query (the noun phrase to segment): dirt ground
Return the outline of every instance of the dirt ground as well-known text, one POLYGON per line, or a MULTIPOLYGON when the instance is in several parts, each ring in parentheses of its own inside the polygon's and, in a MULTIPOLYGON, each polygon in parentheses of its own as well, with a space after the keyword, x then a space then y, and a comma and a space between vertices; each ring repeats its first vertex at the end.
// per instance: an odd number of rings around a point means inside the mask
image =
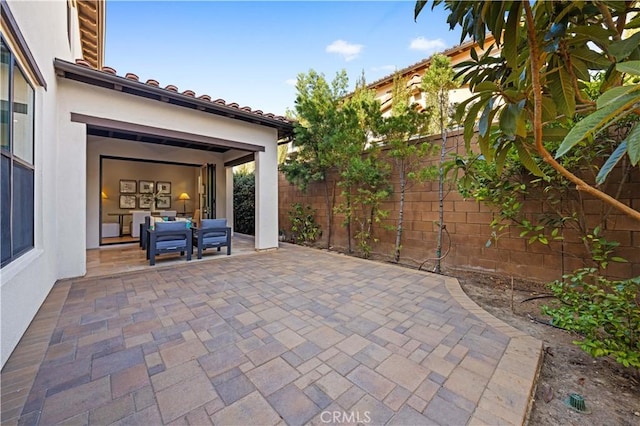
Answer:
POLYGON ((512 284, 510 278, 499 277, 476 273, 457 272, 449 274, 458 278, 464 291, 484 309, 509 324, 543 341, 545 349, 545 355, 539 378, 533 406, 528 425, 640 425, 640 372, 624 368, 608 358, 593 358, 571 342, 579 337, 575 334, 549 326, 546 318, 542 316, 540 307, 554 300, 550 298, 525 299, 549 294, 545 285, 517 280, 512 284), (565 401, 571 393, 581 394, 586 404, 588 414, 577 412, 565 405, 565 401))

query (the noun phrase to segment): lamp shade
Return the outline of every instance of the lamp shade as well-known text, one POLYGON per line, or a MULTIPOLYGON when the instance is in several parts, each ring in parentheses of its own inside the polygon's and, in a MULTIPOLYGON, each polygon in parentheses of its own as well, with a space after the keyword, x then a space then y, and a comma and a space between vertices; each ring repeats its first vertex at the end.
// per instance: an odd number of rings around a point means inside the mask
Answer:
POLYGON ((190 200, 190 196, 185 192, 184 192, 179 195, 178 200, 190 200))

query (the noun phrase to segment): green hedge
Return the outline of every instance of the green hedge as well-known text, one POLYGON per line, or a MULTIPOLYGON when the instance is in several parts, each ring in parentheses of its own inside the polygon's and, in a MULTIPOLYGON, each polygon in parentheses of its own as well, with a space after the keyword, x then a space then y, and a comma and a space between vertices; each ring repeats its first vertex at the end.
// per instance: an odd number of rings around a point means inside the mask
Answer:
POLYGON ((255 235, 255 175, 253 172, 249 173, 234 173, 234 187, 233 191, 234 213, 234 231, 245 234, 251 235, 255 235))

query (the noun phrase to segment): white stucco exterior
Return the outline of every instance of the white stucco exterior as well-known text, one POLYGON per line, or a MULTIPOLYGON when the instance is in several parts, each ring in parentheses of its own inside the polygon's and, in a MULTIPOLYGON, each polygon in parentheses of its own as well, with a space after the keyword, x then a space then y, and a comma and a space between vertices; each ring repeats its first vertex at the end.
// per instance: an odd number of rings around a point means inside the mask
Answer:
MULTIPOLYGON (((0 269, 1 337, 1 362, 3 366, 57 279, 83 276, 86 272, 86 250, 99 246, 99 231, 100 155, 140 159, 216 165, 216 217, 228 217, 233 224, 232 173, 224 162, 252 153, 236 149, 221 153, 113 139, 87 135, 87 125, 82 122, 72 121, 72 114, 76 114, 215 138, 224 146, 224 141, 239 142, 256 147, 256 249, 278 248, 277 211, 277 130, 263 125, 237 120, 70 80, 57 76, 53 65, 55 57, 72 63, 80 54, 80 38, 77 26, 67 37, 67 2, 8 1, 9 8, 47 84, 47 90, 32 83, 35 89, 35 248, 0 269)), ((20 58, 20 47, 6 40, 12 52, 20 58)), ((1 31, 6 34, 5 22, 1 31)))

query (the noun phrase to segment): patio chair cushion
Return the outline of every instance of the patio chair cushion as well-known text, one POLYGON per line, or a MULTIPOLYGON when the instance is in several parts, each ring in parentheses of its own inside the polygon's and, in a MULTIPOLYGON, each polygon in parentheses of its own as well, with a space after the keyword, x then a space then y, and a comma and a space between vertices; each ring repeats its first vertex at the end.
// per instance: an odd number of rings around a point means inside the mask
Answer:
POLYGON ((227 239, 225 234, 227 233, 224 232, 220 233, 214 233, 216 234, 220 234, 222 235, 210 236, 205 236, 202 240, 204 245, 221 244, 225 243, 227 239))
POLYGON ((206 240, 213 237, 223 237, 220 241, 224 242, 226 234, 224 231, 207 231, 207 229, 212 228, 227 228, 227 219, 222 219, 203 219, 201 222, 201 228, 203 231, 203 236, 205 244, 210 243, 206 240))
MULTIPOLYGON (((159 221, 155 223, 155 229, 159 232, 178 231, 182 231, 186 229, 186 222, 179 221, 165 222, 161 222, 159 221)), ((165 241, 183 241, 186 246, 186 238, 181 236, 171 235, 160 235, 156 238, 158 243, 165 241)))

